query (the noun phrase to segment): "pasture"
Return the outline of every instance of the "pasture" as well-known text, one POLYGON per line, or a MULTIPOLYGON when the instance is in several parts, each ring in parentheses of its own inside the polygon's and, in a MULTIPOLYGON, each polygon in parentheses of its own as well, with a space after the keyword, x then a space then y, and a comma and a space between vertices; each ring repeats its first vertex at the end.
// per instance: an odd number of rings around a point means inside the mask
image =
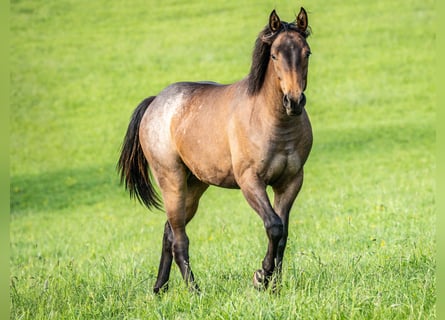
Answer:
POLYGON ((434 2, 429 0, 387 1, 242 1, 134 1, 120 2, 92 1, 11 1, 10 79, 10 291, 11 319, 436 319, 435 112, 436 90, 433 75, 435 59, 434 2), (292 20, 302 5, 306 8, 313 33, 308 39, 311 49, 306 107, 314 130, 314 147, 305 168, 305 182, 291 213, 288 244, 284 260, 282 289, 279 295, 256 291, 252 285, 253 272, 261 265, 267 241, 261 219, 251 210, 239 191, 210 188, 201 200, 198 213, 188 227, 191 263, 202 295, 190 294, 183 282, 177 267, 173 266, 169 292, 157 297, 151 293, 159 261, 165 213, 151 212, 130 199, 121 186, 115 169, 122 140, 132 111, 143 98, 157 93, 171 82, 209 80, 231 84, 248 74, 254 42, 274 7, 283 20, 292 20))

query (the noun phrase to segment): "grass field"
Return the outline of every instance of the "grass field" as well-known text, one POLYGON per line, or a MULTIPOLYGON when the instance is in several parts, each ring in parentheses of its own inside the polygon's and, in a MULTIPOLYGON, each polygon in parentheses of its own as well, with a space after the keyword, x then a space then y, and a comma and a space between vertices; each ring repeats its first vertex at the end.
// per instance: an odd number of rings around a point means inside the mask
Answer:
POLYGON ((11 1, 10 188, 10 299, 12 319, 436 319, 436 296, 435 187, 435 83, 433 76, 435 57, 434 1, 430 0, 368 1, 228 1, 199 2, 195 1, 23 1, 11 1), (211 188, 202 199, 199 212, 188 227, 191 261, 202 295, 189 294, 175 266, 172 271, 170 291, 159 297, 150 293, 157 273, 165 215, 161 212, 150 213, 129 198, 119 183, 115 167, 131 112, 142 99, 157 92, 170 83, 183 80, 212 80, 224 83, 236 82, 247 74, 255 38, 274 7, 283 20, 292 19, 302 5, 307 9, 313 33, 309 39, 312 51, 306 104, 314 128, 314 147, 306 166, 304 187, 292 211, 281 295, 258 292, 251 285, 252 274, 260 265, 266 249, 266 237, 260 218, 249 208, 239 191, 211 188))

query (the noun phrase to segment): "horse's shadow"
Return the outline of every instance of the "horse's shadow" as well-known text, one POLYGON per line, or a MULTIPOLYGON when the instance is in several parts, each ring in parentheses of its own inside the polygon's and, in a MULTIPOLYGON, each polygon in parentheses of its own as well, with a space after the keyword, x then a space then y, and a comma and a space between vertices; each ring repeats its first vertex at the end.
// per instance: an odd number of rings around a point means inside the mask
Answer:
POLYGON ((31 212, 58 210, 70 208, 85 205, 91 205, 99 202, 119 192, 119 182, 115 177, 113 165, 105 166, 89 167, 54 171, 35 174, 12 176, 10 182, 10 210, 11 214, 17 214, 31 212))

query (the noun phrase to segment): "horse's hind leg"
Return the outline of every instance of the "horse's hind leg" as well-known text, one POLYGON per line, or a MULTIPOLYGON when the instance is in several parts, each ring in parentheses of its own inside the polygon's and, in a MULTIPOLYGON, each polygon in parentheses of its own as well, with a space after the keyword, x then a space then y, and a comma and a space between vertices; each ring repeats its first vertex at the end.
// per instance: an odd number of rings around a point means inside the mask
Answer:
POLYGON ((173 236, 170 225, 167 220, 165 224, 163 239, 162 247, 162 251, 161 258, 159 266, 157 280, 155 284, 153 289, 154 293, 159 293, 161 290, 166 291, 168 288, 168 284, 167 284, 170 274, 171 267, 173 259, 172 245, 173 241, 173 236))
MULTIPOLYGON (((157 280, 153 289, 156 294, 161 290, 168 290, 168 285, 167 283, 169 278, 171 267, 174 255, 173 244, 174 242, 172 229, 168 220, 165 225, 163 240, 163 245, 157 280)), ((185 225, 192 219, 196 212, 198 207, 200 197, 208 187, 208 185, 201 182, 193 176, 191 174, 187 181, 187 189, 185 203, 185 225)), ((186 265, 188 270, 184 271, 184 267, 180 264, 182 262, 175 259, 186 282, 193 282, 193 275, 187 261, 186 265)), ((197 288, 196 284, 191 283, 192 288, 197 288)), ((187 240, 187 250, 188 248, 188 238, 187 240)), ((188 251, 186 256, 188 259, 188 251)))

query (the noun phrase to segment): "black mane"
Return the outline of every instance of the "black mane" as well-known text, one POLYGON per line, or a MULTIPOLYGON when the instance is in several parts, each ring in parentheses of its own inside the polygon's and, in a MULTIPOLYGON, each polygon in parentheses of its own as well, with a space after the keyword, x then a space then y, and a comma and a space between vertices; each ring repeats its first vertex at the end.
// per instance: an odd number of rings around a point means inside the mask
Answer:
POLYGON ((310 34, 310 28, 303 32, 293 23, 288 23, 281 21, 281 27, 277 32, 272 32, 269 26, 266 26, 259 34, 256 40, 252 56, 252 62, 250 72, 248 76, 248 93, 252 96, 257 94, 261 90, 265 77, 270 57, 270 53, 271 45, 279 34, 284 31, 296 31, 306 39, 310 34))

